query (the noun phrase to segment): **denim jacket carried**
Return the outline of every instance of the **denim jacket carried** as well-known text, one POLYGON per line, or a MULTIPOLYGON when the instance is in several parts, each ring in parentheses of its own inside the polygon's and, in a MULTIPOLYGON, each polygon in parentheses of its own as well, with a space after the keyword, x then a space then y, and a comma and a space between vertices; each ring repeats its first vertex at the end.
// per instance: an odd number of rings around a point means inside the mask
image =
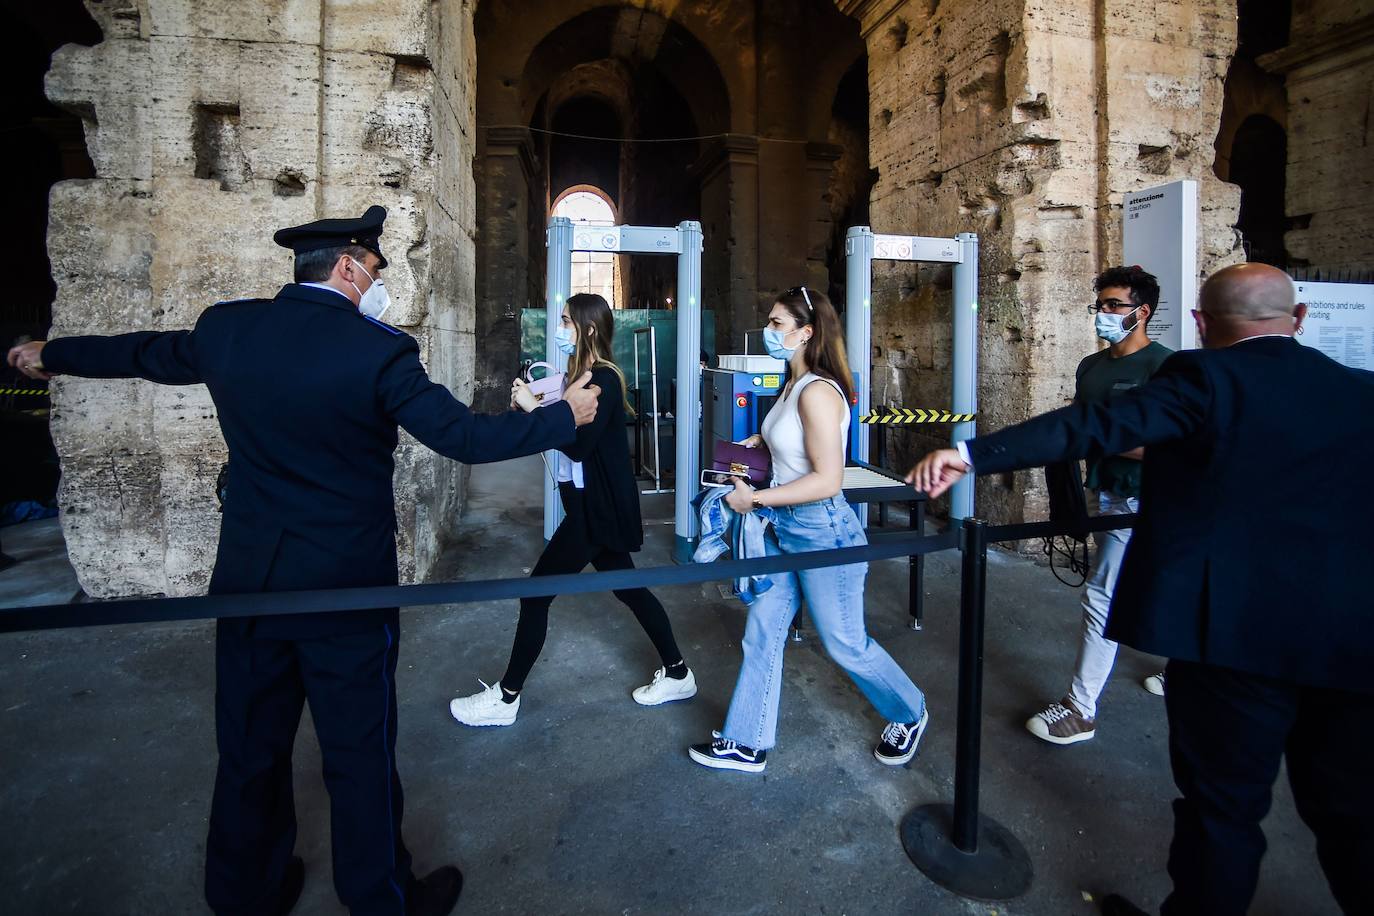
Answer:
MULTIPOLYGON (((774 522, 775 514, 771 508, 763 507, 741 515, 730 508, 724 497, 733 491, 726 487, 709 487, 702 490, 693 501, 699 513, 700 539, 693 557, 694 562, 709 563, 728 551, 738 560, 767 556, 764 534, 768 526, 774 522)), ((741 577, 734 581, 734 592, 748 605, 774 585, 767 574, 741 577)))

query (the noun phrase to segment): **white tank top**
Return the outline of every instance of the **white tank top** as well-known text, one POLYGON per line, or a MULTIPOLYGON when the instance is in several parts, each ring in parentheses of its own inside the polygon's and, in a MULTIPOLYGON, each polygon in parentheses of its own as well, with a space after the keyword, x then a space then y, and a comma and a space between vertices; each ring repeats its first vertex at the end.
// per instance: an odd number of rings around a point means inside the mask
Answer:
MULTIPOLYGON (((784 485, 811 473, 814 467, 806 453, 803 426, 798 407, 802 392, 807 385, 818 380, 830 384, 844 398, 843 392, 835 381, 808 372, 793 384, 790 391, 780 397, 762 424, 761 433, 771 453, 774 485, 784 485)), ((842 464, 850 421, 850 411, 845 409, 837 444, 842 464)))

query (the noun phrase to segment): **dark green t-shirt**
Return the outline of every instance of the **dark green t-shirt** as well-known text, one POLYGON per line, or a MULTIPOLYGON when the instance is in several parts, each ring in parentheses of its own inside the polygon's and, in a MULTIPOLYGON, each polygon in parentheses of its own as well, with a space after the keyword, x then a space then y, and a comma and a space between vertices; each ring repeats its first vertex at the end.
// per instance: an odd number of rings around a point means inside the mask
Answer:
MULTIPOLYGON (((1085 403, 1105 403, 1117 392, 1128 390, 1146 382, 1174 351, 1156 342, 1152 342, 1145 347, 1125 357, 1113 358, 1107 348, 1082 359, 1076 371, 1075 401, 1085 403)), ((1113 455, 1088 461, 1086 487, 1107 490, 1121 497, 1139 497, 1142 461, 1113 455)))

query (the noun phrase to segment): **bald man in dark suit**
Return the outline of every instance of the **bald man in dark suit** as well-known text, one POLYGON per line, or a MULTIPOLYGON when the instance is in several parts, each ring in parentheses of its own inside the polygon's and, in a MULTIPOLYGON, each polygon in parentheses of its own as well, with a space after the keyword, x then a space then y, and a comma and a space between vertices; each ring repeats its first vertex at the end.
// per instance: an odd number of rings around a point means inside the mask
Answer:
MULTIPOLYGON (((1293 340, 1306 314, 1286 274, 1263 264, 1244 264, 1220 270, 1204 284, 1194 316, 1205 350, 1175 353, 1149 382, 1102 405, 1077 404, 925 456, 908 477, 916 487, 935 497, 970 470, 985 475, 1145 447, 1140 516, 1125 556, 1106 629, 1106 637, 1169 659, 1166 696, 1172 767, 1179 791, 1168 867, 1175 887, 1160 910, 1165 914, 1244 914, 1253 896, 1266 843, 1261 828, 1281 761, 1286 761, 1298 812, 1317 836, 1318 855, 1334 896, 1346 913, 1374 913, 1374 605, 1367 572, 1374 557, 1374 373, 1348 368, 1293 340)), ((1110 898, 1104 912, 1140 913, 1120 898, 1110 898)))

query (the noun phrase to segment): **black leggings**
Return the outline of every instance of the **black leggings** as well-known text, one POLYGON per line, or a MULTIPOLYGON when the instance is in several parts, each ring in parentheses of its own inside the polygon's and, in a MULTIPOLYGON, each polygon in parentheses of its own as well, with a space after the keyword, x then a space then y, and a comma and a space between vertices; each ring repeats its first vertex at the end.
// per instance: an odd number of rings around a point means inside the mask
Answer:
MULTIPOLYGON (((553 535, 531 573, 532 577, 579 573, 589 563, 598 571, 633 569, 634 565, 629 553, 612 551, 589 542, 585 524, 577 507, 570 506, 571 511, 553 535)), ((521 598, 519 619, 508 667, 500 682, 503 689, 512 692, 519 691, 542 650, 547 636, 549 608, 555 596, 521 598)), ((665 668, 682 660, 668 617, 661 603, 646 587, 613 591, 615 597, 630 609, 653 643, 665 668)))

